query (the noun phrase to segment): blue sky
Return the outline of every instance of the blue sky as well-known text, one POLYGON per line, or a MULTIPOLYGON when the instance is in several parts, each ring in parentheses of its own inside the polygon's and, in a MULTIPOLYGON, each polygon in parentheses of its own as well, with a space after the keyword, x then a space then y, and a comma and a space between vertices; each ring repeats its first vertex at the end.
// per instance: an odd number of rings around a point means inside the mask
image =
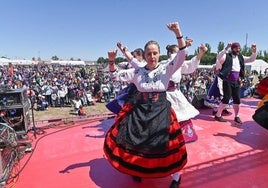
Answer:
POLYGON ((257 0, 253 1, 245 0, 226 0, 222 1, 210 0, 198 1, 200 0, 171 0, 167 1, 153 0, 137 0, 133 1, 121 0, 7 0, 0 0, 1 4, 0 19, 1 23, 0 32, 0 57, 5 56, 9 58, 29 59, 40 56, 43 59, 49 59, 55 55, 62 59, 79 58, 83 60, 96 60, 100 57, 107 57, 107 51, 116 48, 116 42, 120 41, 131 50, 139 47, 143 48, 145 43, 150 40, 154 40, 158 41, 161 47, 161 54, 165 54, 165 45, 176 43, 175 35, 166 28, 167 23, 175 21, 179 21, 183 35, 193 38, 194 42, 192 47, 189 50, 189 54, 193 54, 195 49, 202 43, 209 43, 212 49, 212 52, 216 52, 218 44, 221 41, 226 44, 230 41, 238 41, 242 45, 256 43, 259 50, 268 51, 268 15, 267 13, 268 1, 264 0, 257 0))

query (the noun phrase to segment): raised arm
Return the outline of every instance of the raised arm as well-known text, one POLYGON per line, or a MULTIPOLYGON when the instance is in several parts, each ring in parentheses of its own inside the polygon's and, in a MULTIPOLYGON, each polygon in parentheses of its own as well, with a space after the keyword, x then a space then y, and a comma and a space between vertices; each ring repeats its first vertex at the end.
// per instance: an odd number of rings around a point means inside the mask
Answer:
POLYGON ((242 56, 244 57, 244 61, 245 63, 249 63, 255 61, 255 60, 257 56, 257 52, 256 54, 257 50, 256 44, 252 44, 251 47, 252 51, 252 55, 250 57, 242 56))
POLYGON ((129 52, 127 47, 125 46, 126 47, 122 47, 122 43, 120 41, 119 43, 118 41, 117 46, 119 49, 121 51, 128 61, 129 62, 131 62, 133 58, 132 54, 129 52))
POLYGON ((132 54, 131 54, 126 46, 124 47, 122 47, 122 43, 120 41, 119 43, 118 41, 117 46, 119 49, 123 54, 124 55, 131 66, 131 67, 135 68, 139 67, 144 66, 144 63, 140 63, 136 58, 134 58, 132 54))
POLYGON ((182 66, 181 71, 182 74, 189 74, 193 72, 197 69, 201 59, 208 49, 207 48, 205 45, 206 44, 201 44, 199 48, 199 53, 190 60, 185 60, 182 66))
POLYGON ((109 66, 109 70, 110 72, 114 72, 116 69, 115 63, 115 59, 117 55, 117 50, 111 50, 113 51, 108 51, 109 66))
POLYGON ((199 48, 199 52, 197 56, 196 56, 198 60, 202 60, 201 59, 205 53, 206 53, 208 49, 205 45, 206 44, 201 44, 199 48))
POLYGON ((193 39, 186 37, 186 41, 185 42, 187 47, 190 47, 192 45, 193 41, 193 39))
POLYGON ((177 40, 179 49, 185 48, 186 47, 186 43, 184 39, 183 40, 183 35, 182 35, 180 27, 179 28, 179 23, 177 22, 174 22, 167 24, 168 29, 172 31, 175 35, 177 40))
POLYGON ((168 29, 172 31, 175 35, 178 43, 179 50, 174 58, 175 59, 168 59, 166 64, 167 66, 168 73, 172 74, 171 75, 179 69, 182 65, 185 60, 186 54, 186 43, 184 39, 180 29, 179 24, 178 22, 174 22, 167 24, 168 29))
POLYGON ((230 48, 232 45, 232 44, 230 41, 227 46, 220 52, 219 53, 216 58, 217 62, 216 65, 216 69, 219 70, 222 68, 222 64, 223 64, 226 58, 226 54, 228 53, 230 48))

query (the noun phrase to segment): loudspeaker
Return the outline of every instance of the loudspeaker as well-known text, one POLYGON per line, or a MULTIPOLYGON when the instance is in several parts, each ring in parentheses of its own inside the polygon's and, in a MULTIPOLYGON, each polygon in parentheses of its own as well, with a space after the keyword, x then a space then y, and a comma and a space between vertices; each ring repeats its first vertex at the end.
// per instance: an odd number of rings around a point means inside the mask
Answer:
POLYGON ((28 102, 28 100, 27 89, 23 88, 15 89, 4 88, 0 88, 0 107, 1 109, 6 107, 11 106, 23 105, 23 104, 28 102))
POLYGON ((207 94, 199 94, 195 95, 192 101, 192 105, 196 108, 198 109, 203 108, 205 107, 204 103, 205 97, 206 99, 207 94))

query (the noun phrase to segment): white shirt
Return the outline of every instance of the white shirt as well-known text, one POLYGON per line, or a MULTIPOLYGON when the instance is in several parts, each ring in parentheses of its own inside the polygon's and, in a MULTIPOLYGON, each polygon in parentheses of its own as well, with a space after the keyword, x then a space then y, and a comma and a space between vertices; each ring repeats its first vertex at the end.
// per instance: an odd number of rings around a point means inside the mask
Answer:
POLYGON ((158 67, 153 70, 149 70, 144 67, 132 68, 133 69, 123 70, 118 70, 114 72, 111 72, 110 75, 113 79, 120 81, 131 82, 135 84, 139 92, 159 92, 166 91, 168 86, 168 83, 172 75, 173 74, 180 68, 185 60, 186 52, 185 48, 182 50, 178 51, 173 60, 169 60, 164 64, 160 63, 158 67))
MULTIPOLYGON (((218 54, 216 60, 217 58, 216 65, 216 70, 220 70, 222 68, 222 64, 224 63, 226 59, 226 54, 230 51, 225 49, 223 50, 218 54)), ((249 57, 245 56, 243 56, 244 60, 244 63, 249 63, 255 61, 257 54, 258 53, 251 53, 253 54, 249 57)), ((235 71, 239 72, 240 70, 240 63, 239 65, 239 69, 238 71, 238 66, 235 59, 237 58, 238 60, 238 57, 237 56, 233 56, 233 65, 232 70, 235 71)), ((239 64, 239 59, 238 62, 239 64)))

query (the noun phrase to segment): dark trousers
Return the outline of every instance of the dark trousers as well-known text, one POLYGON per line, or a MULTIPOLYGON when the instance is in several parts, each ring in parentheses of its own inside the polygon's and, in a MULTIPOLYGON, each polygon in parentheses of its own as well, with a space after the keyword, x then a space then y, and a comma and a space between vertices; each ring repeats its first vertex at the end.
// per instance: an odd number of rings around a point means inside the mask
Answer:
POLYGON ((233 100, 233 103, 236 104, 240 104, 240 85, 239 81, 235 81, 237 82, 223 80, 223 99, 221 100, 223 104, 228 104, 232 96, 233 100))

